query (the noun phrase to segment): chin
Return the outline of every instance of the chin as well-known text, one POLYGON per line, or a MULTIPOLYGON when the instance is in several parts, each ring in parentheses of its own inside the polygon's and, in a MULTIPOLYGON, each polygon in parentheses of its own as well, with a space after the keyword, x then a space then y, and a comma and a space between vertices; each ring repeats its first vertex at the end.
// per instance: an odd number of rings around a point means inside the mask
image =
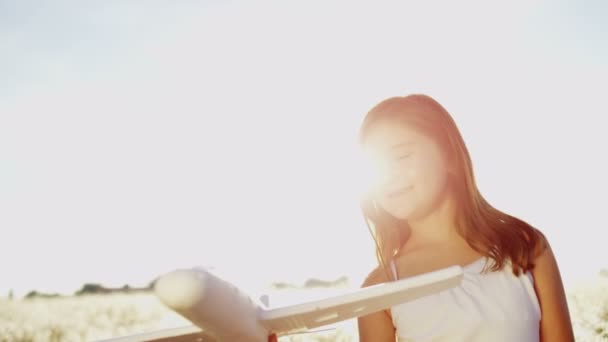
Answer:
POLYGON ((390 214, 393 216, 397 219, 400 220, 407 220, 411 219, 412 215, 409 213, 397 213, 395 214, 390 214))
POLYGON ((394 207, 389 210, 385 209, 385 211, 395 218, 401 220, 407 220, 411 218, 413 213, 413 209, 408 207, 396 208, 395 209, 394 207))

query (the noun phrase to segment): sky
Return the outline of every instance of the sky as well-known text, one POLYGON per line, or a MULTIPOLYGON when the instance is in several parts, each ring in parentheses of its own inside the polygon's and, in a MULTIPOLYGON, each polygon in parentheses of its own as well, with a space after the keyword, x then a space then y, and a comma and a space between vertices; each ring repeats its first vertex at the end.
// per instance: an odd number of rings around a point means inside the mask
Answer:
POLYGON ((356 285, 374 265, 373 246, 357 205, 363 170, 355 141, 357 129, 367 110, 386 97, 425 92, 439 101, 453 116, 470 151, 479 188, 491 204, 542 229, 553 246, 567 287, 608 267, 605 213, 608 166, 604 149, 608 141, 603 129, 608 107, 604 100, 608 77, 607 5, 600 1, 429 2, 275 1, 18 1, 0 1, 0 226, 3 236, 0 252, 0 297, 12 289, 18 296, 32 290, 72 293, 88 281, 109 286, 144 285, 162 273, 181 267, 214 266, 240 285, 252 288, 271 281, 303 282, 308 277, 334 279, 347 274, 356 285))

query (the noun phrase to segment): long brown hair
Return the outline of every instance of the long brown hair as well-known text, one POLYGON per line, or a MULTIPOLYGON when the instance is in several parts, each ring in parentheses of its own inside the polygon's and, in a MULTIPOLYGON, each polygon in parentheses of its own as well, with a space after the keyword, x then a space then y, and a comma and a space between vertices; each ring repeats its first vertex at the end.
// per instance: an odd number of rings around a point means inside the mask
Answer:
MULTIPOLYGON (((458 232, 474 250, 494 261, 489 270, 495 271, 503 268, 507 261, 511 262, 513 273, 518 275, 534 268, 534 259, 545 245, 546 241, 542 233, 524 221, 500 211, 489 204, 480 193, 475 182, 471 159, 463 139, 453 119, 446 109, 431 97, 419 93, 403 97, 391 97, 374 106, 365 117, 359 131, 359 142, 361 146, 365 145, 367 134, 371 126, 380 120, 389 120, 408 123, 419 129, 437 142, 448 160, 451 169, 449 182, 456 199, 457 213, 456 219, 458 232)), ((376 244, 376 258, 390 280, 387 263, 392 260, 409 236, 409 227, 406 221, 397 219, 381 208, 368 196, 362 201, 361 206, 364 217, 376 244)))

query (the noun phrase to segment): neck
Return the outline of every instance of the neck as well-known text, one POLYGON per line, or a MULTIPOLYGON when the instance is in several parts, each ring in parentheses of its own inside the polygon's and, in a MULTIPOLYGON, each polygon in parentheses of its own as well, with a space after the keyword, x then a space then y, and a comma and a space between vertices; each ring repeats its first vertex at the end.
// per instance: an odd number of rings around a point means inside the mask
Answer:
POLYGON ((452 192, 447 191, 434 210, 424 216, 407 220, 411 231, 408 243, 412 245, 419 245, 437 242, 452 241, 460 236, 457 231, 455 216, 456 212, 455 200, 452 192))

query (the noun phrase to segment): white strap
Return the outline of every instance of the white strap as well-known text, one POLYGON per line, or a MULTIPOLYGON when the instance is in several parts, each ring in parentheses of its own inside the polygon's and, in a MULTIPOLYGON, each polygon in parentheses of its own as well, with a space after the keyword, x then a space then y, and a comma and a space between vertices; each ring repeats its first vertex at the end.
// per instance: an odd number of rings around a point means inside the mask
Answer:
POLYGON ((394 279, 394 280, 398 280, 398 276, 396 266, 394 262, 394 259, 393 261, 392 259, 390 264, 394 279))

